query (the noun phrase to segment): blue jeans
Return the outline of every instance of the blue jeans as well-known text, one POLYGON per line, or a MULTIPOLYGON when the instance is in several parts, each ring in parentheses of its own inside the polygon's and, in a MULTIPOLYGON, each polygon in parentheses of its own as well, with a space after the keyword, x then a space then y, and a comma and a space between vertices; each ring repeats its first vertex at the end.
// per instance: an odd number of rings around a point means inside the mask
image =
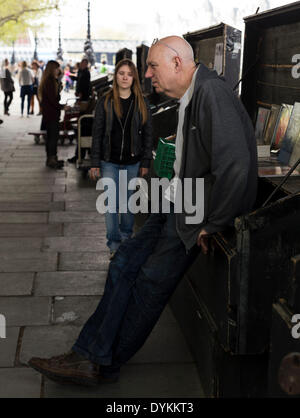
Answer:
POLYGON ((122 165, 101 161, 100 171, 101 173, 101 177, 105 177, 113 179, 116 185, 116 213, 105 212, 105 216, 107 235, 107 245, 111 251, 116 251, 122 242, 132 236, 134 223, 134 215, 128 211, 124 213, 119 214, 119 187, 126 187, 127 193, 127 202, 134 191, 128 191, 128 184, 131 179, 138 177, 140 163, 132 165, 122 165), (119 182, 119 174, 120 170, 127 170, 127 183, 121 186, 119 182))
POLYGON ((196 244, 188 253, 176 231, 175 216, 172 205, 172 214, 152 214, 143 227, 134 237, 121 244, 114 258, 110 264, 104 294, 95 312, 85 324, 75 344, 72 349, 93 362, 100 364, 100 373, 105 376, 118 375, 121 367, 140 349, 153 329, 176 287, 179 281, 195 259, 199 251, 196 244))

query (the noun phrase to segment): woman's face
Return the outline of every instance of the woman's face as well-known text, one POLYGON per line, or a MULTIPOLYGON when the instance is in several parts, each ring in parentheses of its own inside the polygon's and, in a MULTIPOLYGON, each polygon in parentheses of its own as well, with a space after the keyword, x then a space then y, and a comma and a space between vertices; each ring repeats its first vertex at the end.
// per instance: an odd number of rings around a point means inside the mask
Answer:
POLYGON ((60 67, 56 67, 58 68, 55 68, 54 73, 55 78, 58 78, 60 73, 60 67))
POLYGON ((116 78, 117 84, 119 88, 128 89, 126 88, 131 88, 131 87, 133 83, 133 74, 129 66, 128 65, 124 65, 120 67, 117 73, 116 78))

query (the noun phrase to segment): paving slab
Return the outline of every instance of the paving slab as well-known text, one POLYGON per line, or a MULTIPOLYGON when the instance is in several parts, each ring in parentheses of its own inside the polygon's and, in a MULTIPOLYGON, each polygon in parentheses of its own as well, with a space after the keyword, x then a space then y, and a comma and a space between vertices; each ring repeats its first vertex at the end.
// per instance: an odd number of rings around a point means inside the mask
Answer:
POLYGON ((58 269, 62 271, 92 271, 103 270, 107 271, 109 264, 109 252, 106 248, 103 252, 77 252, 61 253, 59 259, 59 264, 58 269))
POLYGON ((0 398, 40 398, 41 390, 41 375, 37 372, 32 369, 26 368, 4 368, 0 370, 0 398))
POLYGON ((13 157, 26 158, 27 156, 32 157, 32 155, 39 158, 40 159, 42 159, 46 157, 45 148, 43 147, 44 148, 27 149, 23 149, 21 150, 17 149, 13 152, 11 156, 13 157))
POLYGON ((99 223, 104 224, 105 220, 105 219, 104 215, 100 214, 97 212, 87 212, 89 213, 71 211, 69 212, 65 212, 59 211, 61 212, 51 212, 49 215, 49 223, 86 223, 84 224, 93 223, 91 224, 99 223))
MULTIPOLYGON (((73 179, 78 181, 73 183, 71 178, 70 180, 67 184, 66 190, 68 193, 73 192, 77 192, 79 188, 80 189, 91 190, 96 190, 96 186, 95 182, 89 181, 80 181, 77 179, 73 179)), ((99 193, 100 195, 100 190, 99 193)))
POLYGON ((25 252, 31 252, 35 250, 37 251, 41 249, 42 248, 43 240, 42 238, 23 238, 19 237, 21 238, 10 238, 0 239, 0 255, 4 253, 25 252))
POLYGON ((64 178, 59 178, 55 179, 55 184, 58 185, 66 184, 68 185, 70 184, 75 185, 79 185, 79 181, 81 181, 77 178, 71 178, 68 176, 64 178))
POLYGON ((96 206, 96 201, 92 200, 90 201, 73 201, 75 202, 69 201, 71 202, 67 201, 65 203, 65 209, 66 211, 83 212, 93 212, 99 214, 97 211, 96 206))
POLYGON ((25 193, 36 194, 34 193, 40 194, 61 192, 61 193, 65 192, 66 187, 63 185, 12 185, 14 184, 8 185, 1 185, 1 182, 0 185, 0 192, 3 193, 19 193, 23 194, 25 193))
POLYGON ((57 267, 58 259, 58 253, 44 253, 36 251, 24 251, 22 252, 0 253, 0 272, 31 272, 56 271, 57 267))
MULTIPOLYGON (((29 168, 40 169, 45 169, 45 160, 41 159, 43 158, 41 157, 38 159, 30 161, 27 161, 26 157, 25 157, 19 161, 13 161, 14 157, 12 157, 12 160, 6 162, 6 168, 19 168, 20 166, 26 170, 29 168)), ((43 157, 46 158, 46 157, 47 156, 43 157)))
POLYGON ((7 223, 14 224, 12 223, 23 224, 31 224, 35 223, 40 224, 49 222, 48 221, 48 214, 44 213, 30 213, 28 212, 24 213, 20 212, 16 213, 12 212, 1 212, 0 215, 0 223, 7 223))
POLYGON ((23 203, 17 202, 0 202, 0 212, 5 212, 9 211, 14 212, 39 212, 64 211, 65 207, 65 203, 63 202, 21 202, 23 203))
POLYGON ((1 193, 0 196, 0 202, 22 202, 20 203, 27 202, 48 202, 52 201, 52 194, 50 193, 29 194, 25 193, 1 193))
POLYGON ((27 364, 31 357, 51 357, 65 353, 69 351, 75 342, 82 328, 81 326, 77 326, 70 324, 66 325, 62 324, 55 325, 28 327, 25 328, 21 346, 20 357, 20 364, 27 364))
POLYGON ((72 237, 59 237, 55 238, 45 238, 42 249, 43 251, 58 252, 94 252, 98 253, 106 249, 105 238, 94 237, 90 238, 86 237, 82 237, 80 240, 76 240, 72 237))
MULTIPOLYGON (((6 330, 6 338, 4 339, 0 339, 0 374, 1 372, 1 368, 6 367, 14 367, 14 365, 19 335, 20 329, 19 327, 7 327, 6 330)), ((0 391, 1 393, 1 388, 0 391)))
POLYGON ((65 223, 64 226, 64 236, 69 237, 97 237, 101 236, 102 237, 106 236, 106 227, 103 219, 103 223, 86 224, 88 223, 65 223))
POLYGON ((104 288, 107 274, 106 271, 78 271, 74 272, 64 271, 58 272, 46 272, 38 273, 36 277, 34 289, 34 294, 37 296, 57 296, 78 295, 82 296, 87 295, 102 295, 104 292, 104 288))
MULTIPOLYGON (((119 381, 113 384, 101 385, 91 388, 80 387, 73 385, 61 385, 45 378, 44 398, 49 398, 138 398, 203 398, 204 394, 195 365, 190 363, 184 364, 135 364, 127 365, 123 367, 119 381)), ((112 404, 111 400, 106 403, 112 404)))
POLYGON ((17 178, 4 178, 0 176, 0 187, 7 186, 54 186, 55 184, 55 178, 44 179, 32 178, 21 178, 23 177, 17 178))
POLYGON ((50 323, 51 303, 51 298, 45 297, 31 297, 0 297, 0 312, 4 315, 6 319, 6 323, 7 327, 19 326, 23 326, 46 325, 50 323))
MULTIPOLYGON (((46 175, 49 173, 53 173, 53 169, 46 167, 45 164, 41 167, 34 167, 30 166, 26 167, 19 166, 13 167, 6 167, 5 169, 1 169, 1 171, 5 171, 7 174, 14 173, 23 173, 24 176, 41 176, 46 175)), ((58 170, 55 170, 56 174, 58 170)), ((61 170, 59 171, 63 171, 65 170, 61 170)))
POLYGON ((58 170, 52 171, 47 171, 32 173, 27 173, 26 175, 21 171, 10 171, 12 170, 11 168, 9 172, 4 169, 0 169, 0 178, 2 179, 9 178, 13 179, 24 178, 41 178, 45 179, 58 178, 62 178, 67 176, 66 172, 61 170, 57 171, 58 170))
POLYGON ((92 190, 87 190, 86 189, 79 191, 75 192, 61 193, 54 193, 54 201, 82 201, 87 200, 94 201, 96 206, 96 201, 99 195, 100 195, 100 191, 92 190))
POLYGON ((21 272, 23 273, 0 273, 0 296, 20 296, 31 295, 33 287, 34 273, 27 273, 21 272))
POLYGON ((58 324, 68 324, 79 325, 83 326, 89 318, 95 311, 101 299, 101 296, 79 296, 77 297, 57 297, 54 299, 53 312, 52 322, 58 324))
POLYGON ((24 224, 0 224, 0 237, 50 237, 61 236, 63 235, 62 230, 62 224, 24 224))

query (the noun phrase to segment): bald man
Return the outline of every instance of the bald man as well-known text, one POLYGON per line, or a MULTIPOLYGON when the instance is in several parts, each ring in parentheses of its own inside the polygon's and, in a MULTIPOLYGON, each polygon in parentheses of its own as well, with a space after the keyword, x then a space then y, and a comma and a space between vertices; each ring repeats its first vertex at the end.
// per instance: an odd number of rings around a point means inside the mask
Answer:
POLYGON ((176 146, 176 160, 174 164, 174 176, 164 198, 170 200, 170 213, 151 214, 143 227, 133 238, 122 243, 110 264, 104 294, 94 314, 90 317, 69 353, 48 359, 32 358, 28 364, 49 378, 62 383, 73 383, 88 385, 117 381, 121 368, 142 346, 151 332, 180 280, 200 251, 207 253, 206 235, 222 230, 233 223, 234 217, 250 210, 255 200, 257 175, 255 138, 252 125, 243 107, 224 80, 203 65, 195 66, 192 47, 183 38, 172 36, 154 42, 149 51, 146 76, 150 78, 157 92, 163 92, 180 101, 176 146), (192 182, 192 191, 187 200, 192 202, 196 197, 196 180, 204 178, 204 217, 199 223, 186 223, 188 208, 179 213, 173 209, 178 198, 178 181, 189 178, 192 182))

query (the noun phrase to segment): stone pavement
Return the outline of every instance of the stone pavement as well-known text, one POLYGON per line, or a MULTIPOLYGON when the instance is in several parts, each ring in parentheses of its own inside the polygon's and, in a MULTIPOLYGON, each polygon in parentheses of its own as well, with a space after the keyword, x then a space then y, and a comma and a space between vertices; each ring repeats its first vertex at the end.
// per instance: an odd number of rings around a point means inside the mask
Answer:
MULTIPOLYGON (((33 129, 39 129, 40 117, 33 116, 28 119, 19 117, 19 99, 15 98, 10 117, 1 117, 5 122, 0 127, 0 313, 6 317, 6 339, 0 339, 0 398, 96 397, 100 398, 155 397, 201 397, 203 394, 196 367, 181 332, 168 306, 145 345, 123 369, 119 383, 91 389, 74 386, 61 386, 45 378, 26 365, 31 356, 50 356, 60 354, 69 350, 85 321, 94 311, 103 293, 108 265, 108 254, 105 243, 105 228, 103 216, 97 213, 95 203, 98 193, 95 189, 95 184, 88 179, 83 179, 80 172, 72 165, 66 165, 64 170, 55 172, 45 167, 45 152, 43 144, 38 145, 25 133, 33 129)), ((59 146, 59 157, 65 159, 74 155, 74 145, 59 146)))

